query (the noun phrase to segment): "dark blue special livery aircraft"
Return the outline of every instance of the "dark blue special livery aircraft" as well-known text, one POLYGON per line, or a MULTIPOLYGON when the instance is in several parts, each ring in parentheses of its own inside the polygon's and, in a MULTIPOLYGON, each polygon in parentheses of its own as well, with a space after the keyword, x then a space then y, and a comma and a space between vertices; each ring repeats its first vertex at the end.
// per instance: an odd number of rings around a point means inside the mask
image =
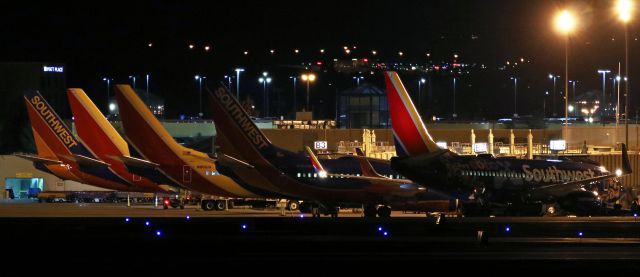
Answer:
POLYGON ((397 155, 391 161, 391 165, 396 171, 419 184, 445 192, 466 202, 461 207, 466 214, 486 214, 502 208, 508 214, 516 214, 529 211, 536 215, 546 211, 552 212, 560 208, 570 213, 579 214, 594 214, 602 209, 597 194, 610 182, 617 182, 616 177, 632 173, 627 153, 626 145, 622 144, 622 168, 613 173, 596 164, 561 160, 537 160, 472 156, 462 156, 445 149, 439 148, 429 134, 423 122, 396 72, 385 72, 385 80, 397 155))
MULTIPOLYGON (((280 193, 292 196, 298 199, 316 203, 327 210, 327 213, 337 214, 337 207, 348 205, 364 206, 365 217, 388 217, 391 213, 391 208, 419 210, 430 201, 447 199, 448 196, 415 184, 408 180, 385 181, 380 178, 370 178, 362 175, 359 159, 352 156, 323 160, 323 167, 332 174, 314 169, 309 156, 288 151, 273 145, 269 140, 257 127, 232 94, 223 86, 211 93, 212 110, 218 137, 226 144, 218 149, 217 165, 222 174, 236 178, 251 178, 258 174, 280 193)), ((375 160, 371 165, 380 175, 399 177, 398 173, 392 170, 387 161, 375 160)))

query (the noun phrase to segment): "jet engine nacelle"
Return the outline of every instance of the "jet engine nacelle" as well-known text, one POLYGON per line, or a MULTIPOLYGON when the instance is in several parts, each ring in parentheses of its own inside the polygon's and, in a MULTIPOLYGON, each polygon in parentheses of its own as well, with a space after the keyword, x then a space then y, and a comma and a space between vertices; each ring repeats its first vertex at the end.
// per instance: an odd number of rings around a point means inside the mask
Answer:
POLYGON ((559 206, 564 210, 570 213, 578 215, 592 215, 596 214, 600 211, 602 207, 601 202, 598 198, 593 192, 589 191, 575 191, 577 192, 572 192, 561 198, 558 201, 559 206))

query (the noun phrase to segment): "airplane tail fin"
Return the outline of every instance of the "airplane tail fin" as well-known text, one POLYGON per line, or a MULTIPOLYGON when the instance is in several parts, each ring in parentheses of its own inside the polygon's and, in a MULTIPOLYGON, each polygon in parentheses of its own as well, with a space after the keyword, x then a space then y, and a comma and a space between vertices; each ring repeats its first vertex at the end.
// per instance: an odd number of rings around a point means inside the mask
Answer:
POLYGON ((359 162, 363 176, 370 177, 374 177, 385 178, 375 170, 367 158, 359 147, 355 149, 359 159, 359 162))
POLYGON ((397 155, 403 157, 423 154, 440 150, 428 132, 410 97, 397 73, 393 71, 389 71, 385 73, 385 79, 390 113, 397 155))
POLYGON ((79 155, 89 157, 93 156, 89 152, 74 136, 71 131, 40 93, 36 91, 29 91, 24 94, 24 98, 30 120, 36 141, 36 146, 39 152, 51 152, 58 156, 63 156, 70 157, 74 155, 79 155))
POLYGON ((259 161, 265 161, 265 157, 269 154, 267 150, 272 149, 273 145, 252 120, 233 95, 223 86, 212 92, 208 89, 212 106, 213 118, 217 128, 224 131, 224 136, 237 145, 246 145, 246 147, 235 147, 244 159, 259 161))
POLYGON ((127 143, 107 120, 96 106, 90 99, 82 89, 75 88, 67 89, 67 94, 71 109, 75 119, 74 120, 79 137, 96 153, 101 156, 112 155, 118 156, 125 155, 129 155, 127 143))
POLYGON ((305 149, 307 153, 309 156, 310 161, 316 173, 321 174, 326 174, 326 172, 322 165, 319 161, 316 156, 313 152, 310 147, 306 146, 305 145, 305 149))
POLYGON ((153 161, 163 160, 162 152, 169 151, 176 153, 180 153, 183 147, 175 141, 136 93, 129 85, 116 85, 115 88, 119 111, 124 131, 128 140, 135 150, 134 152, 142 154, 143 157, 153 161))

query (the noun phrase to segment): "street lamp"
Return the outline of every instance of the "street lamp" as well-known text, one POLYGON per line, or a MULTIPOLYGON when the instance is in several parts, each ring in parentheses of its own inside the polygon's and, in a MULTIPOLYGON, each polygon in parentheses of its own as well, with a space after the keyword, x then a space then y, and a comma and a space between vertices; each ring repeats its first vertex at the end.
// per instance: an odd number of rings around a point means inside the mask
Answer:
POLYGON ((452 117, 455 118, 457 118, 456 109, 456 78, 454 75, 453 80, 453 113, 452 117))
POLYGON ((267 84, 271 83, 272 79, 269 77, 267 72, 263 72, 263 77, 259 77, 259 82, 263 84, 263 94, 264 112, 264 116, 267 117, 269 113, 269 106, 267 92, 267 84))
MULTIPOLYGON (((565 41, 565 91, 565 129, 564 136, 568 136, 568 97, 566 97, 566 92, 568 92, 568 82, 569 78, 568 73, 569 39, 569 35, 573 32, 575 28, 577 23, 575 18, 572 13, 567 10, 563 10, 556 15, 555 21, 556 29, 564 35, 565 41)), ((567 140, 567 137, 564 138, 567 140)))
POLYGON ((289 78, 293 80, 293 97, 294 101, 293 105, 294 115, 295 117, 295 113, 297 110, 297 76, 290 76, 289 78))
POLYGON ((224 78, 227 79, 228 83, 228 86, 226 86, 230 89, 228 90, 231 90, 232 80, 232 76, 228 75, 224 75, 224 78))
POLYGON ((625 36, 625 73, 624 71, 625 79, 625 107, 624 111, 625 117, 625 143, 628 147, 628 110, 630 93, 628 89, 628 73, 629 63, 628 56, 629 58, 628 39, 628 22, 630 22, 633 13, 635 8, 632 0, 618 0, 615 6, 615 10, 618 15, 619 20, 624 24, 625 36))
MULTIPOLYGON (((570 101, 572 104, 574 99, 575 101, 576 91, 576 83, 579 81, 575 80, 572 80, 568 81, 572 84, 572 88, 573 96, 572 101, 570 101)), ((567 93, 567 97, 569 97, 568 91, 567 93)), ((572 112, 571 110, 568 112, 572 112)))
POLYGON ((421 87, 426 81, 426 79, 422 78, 419 80, 418 81, 418 87, 419 96, 418 98, 419 110, 420 116, 422 113, 422 98, 421 87))
POLYGON ((149 83, 150 75, 148 74, 146 74, 146 91, 147 101, 149 101, 149 83))
POLYGON ((306 106, 306 110, 309 111, 309 96, 310 82, 314 82, 316 78, 316 75, 312 73, 308 73, 310 74, 303 74, 301 75, 301 79, 307 83, 307 91, 306 106))
POLYGON ((107 83, 106 89, 107 93, 107 111, 109 111, 109 107, 110 93, 110 81, 113 80, 107 77, 104 77, 103 80, 104 81, 107 83))
POLYGON ((133 80, 132 86, 133 84, 134 91, 136 87, 136 76, 128 76, 130 77, 128 78, 133 80))
POLYGON ((553 79, 553 85, 552 104, 552 115, 553 117, 557 116, 556 109, 555 97, 557 93, 556 90, 556 79, 560 78, 560 76, 558 75, 549 74, 549 79, 553 79))
POLYGON ((199 84, 199 116, 201 119, 203 115, 202 108, 202 80, 208 78, 205 76, 195 75, 195 80, 197 80, 199 84))
POLYGON ((355 79, 357 83, 357 86, 359 86, 360 80, 364 79, 364 77, 362 76, 356 76, 352 78, 355 79))
POLYGON ((514 118, 516 118, 518 117, 517 110, 517 82, 518 78, 516 77, 511 77, 510 79, 514 80, 514 115, 513 113, 514 118))
POLYGON ((606 106, 605 95, 605 88, 606 74, 612 72, 609 70, 597 70, 597 73, 602 74, 602 86, 603 84, 602 91, 602 98, 601 107, 602 107, 600 112, 601 116, 601 121, 603 125, 605 124, 604 117, 605 117, 604 110, 606 106))
POLYGON ((240 96, 239 98, 240 90, 240 73, 245 71, 244 70, 243 68, 237 68, 235 69, 236 73, 236 97, 239 102, 240 100, 240 96))

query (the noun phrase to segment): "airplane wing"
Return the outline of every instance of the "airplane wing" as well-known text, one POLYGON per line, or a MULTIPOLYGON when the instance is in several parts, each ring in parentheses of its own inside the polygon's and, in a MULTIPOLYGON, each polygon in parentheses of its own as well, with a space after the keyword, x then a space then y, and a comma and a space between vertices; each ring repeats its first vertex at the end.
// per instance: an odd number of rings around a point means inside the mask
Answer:
POLYGON ((550 195, 563 195, 568 193, 572 191, 583 189, 583 186, 590 183, 624 176, 632 173, 632 171, 628 156, 626 144, 622 144, 622 169, 617 172, 613 174, 609 174, 601 176, 574 181, 566 182, 539 187, 532 190, 531 193, 532 196, 550 195))
POLYGON ((50 159, 44 158, 38 156, 27 154, 18 153, 14 153, 13 155, 33 162, 45 164, 63 164, 63 162, 59 160, 50 159))

